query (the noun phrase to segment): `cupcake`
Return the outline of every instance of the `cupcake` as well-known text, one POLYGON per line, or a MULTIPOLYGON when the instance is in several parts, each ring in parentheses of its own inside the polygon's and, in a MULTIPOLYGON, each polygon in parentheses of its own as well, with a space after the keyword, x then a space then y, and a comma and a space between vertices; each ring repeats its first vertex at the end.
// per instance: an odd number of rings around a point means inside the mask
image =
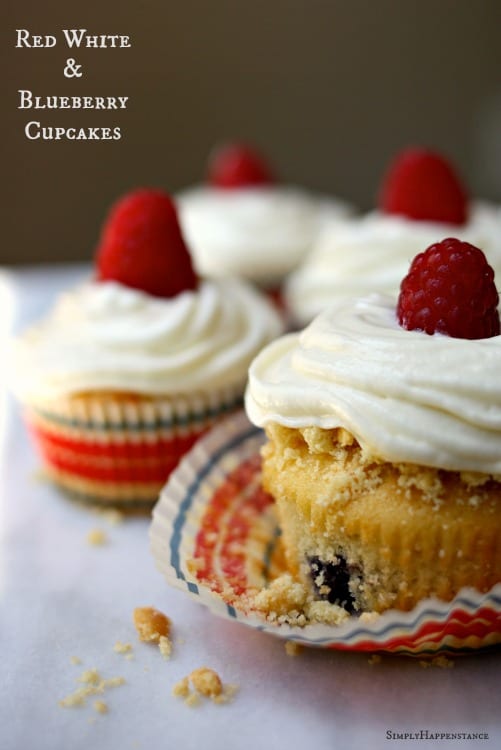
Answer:
POLYGON ((206 183, 184 191, 177 197, 181 223, 193 253, 195 265, 200 273, 212 276, 231 275, 242 277, 267 290, 275 290, 290 271, 295 268, 311 247, 323 225, 329 220, 347 216, 353 212, 346 203, 336 199, 318 196, 299 188, 278 184, 272 170, 262 157, 245 145, 230 144, 214 152, 210 157, 206 183))
POLYGON ((214 422, 241 404, 249 363, 263 345, 280 333, 283 325, 271 304, 245 282, 231 279, 209 280, 197 277, 179 227, 176 211, 170 198, 163 192, 143 189, 125 196, 114 206, 103 229, 97 252, 95 277, 61 295, 48 317, 24 333, 13 345, 13 386, 25 407, 28 423, 38 444, 47 473, 56 484, 83 500, 131 509, 150 506, 157 499, 157 493, 180 458, 214 422))
POLYGON ((397 307, 394 298, 377 294, 356 300, 343 300, 322 312, 304 331, 280 338, 262 351, 251 365, 246 400, 247 413, 254 423, 265 428, 267 440, 263 455, 263 485, 276 502, 290 568, 317 598, 352 613, 379 612, 392 608, 408 611, 427 596, 449 601, 465 586, 487 593, 501 578, 501 388, 498 375, 501 364, 501 340, 493 273, 480 249, 450 238, 417 255, 402 285, 397 307))
POLYGON ((440 238, 455 236, 483 248, 495 271, 501 273, 501 210, 497 212, 496 207, 484 202, 469 202, 465 189, 454 169, 442 156, 426 149, 407 149, 397 156, 384 177, 379 196, 379 209, 359 218, 325 227, 310 253, 288 280, 285 292, 286 303, 296 323, 301 326, 305 325, 334 300, 344 297, 359 296, 373 292, 395 294, 412 258, 425 247, 440 238))

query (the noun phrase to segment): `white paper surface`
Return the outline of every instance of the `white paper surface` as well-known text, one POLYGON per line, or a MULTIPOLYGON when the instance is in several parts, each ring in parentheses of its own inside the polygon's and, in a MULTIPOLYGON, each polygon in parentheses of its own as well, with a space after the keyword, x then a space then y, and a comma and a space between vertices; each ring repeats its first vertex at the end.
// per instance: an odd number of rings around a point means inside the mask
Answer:
MULTIPOLYGON (((453 669, 422 668, 417 661, 389 656, 371 667, 368 655, 308 650, 293 658, 286 655, 282 641, 218 619, 179 592, 169 588, 155 569, 148 545, 148 518, 130 519, 117 526, 70 502, 36 478, 38 461, 24 428, 17 403, 0 392, 0 640, 2 668, 0 687, 0 750, 85 750, 177 748, 230 748, 238 750, 311 747, 315 750, 420 747, 500 748, 501 744, 501 652, 454 659, 453 669), (241 686, 232 704, 220 706, 208 702, 191 709, 170 695, 173 683, 203 664, 217 670, 224 681, 241 686), (154 647, 138 642, 132 622, 132 610, 140 605, 153 605, 170 615, 174 626, 174 654, 167 662, 154 647), (127 683, 98 697, 108 702, 109 713, 101 716, 92 709, 93 697, 84 708, 60 708, 57 702, 77 687, 76 678, 90 667, 97 667, 103 677, 124 676, 127 683), (420 732, 488 733, 489 740, 389 740, 387 732, 420 732), (109 540, 104 547, 92 547, 85 541, 89 530, 102 528, 109 540), (129 661, 112 650, 116 640, 133 643, 134 660, 129 661), (80 657, 82 665, 71 665, 71 656, 80 657)), ((17 330, 44 312, 56 293, 84 273, 82 268, 38 269, 19 271, 0 283, 0 338, 8 326, 17 330)), ((5 352, 0 347, 0 370, 4 370, 5 352)))

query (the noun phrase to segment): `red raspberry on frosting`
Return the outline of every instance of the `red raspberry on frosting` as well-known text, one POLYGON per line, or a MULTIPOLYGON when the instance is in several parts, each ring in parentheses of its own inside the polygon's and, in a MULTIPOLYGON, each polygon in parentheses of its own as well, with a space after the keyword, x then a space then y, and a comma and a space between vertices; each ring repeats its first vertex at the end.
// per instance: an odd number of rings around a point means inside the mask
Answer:
POLYGON ((272 171, 266 161, 256 152, 245 144, 231 143, 214 150, 209 159, 207 178, 208 182, 214 187, 221 188, 238 188, 270 185, 275 182, 272 171))
POLYGON ((400 153, 391 164, 383 180, 379 198, 379 207, 384 213, 402 215, 415 220, 425 220, 460 225, 467 221, 468 202, 466 192, 452 166, 440 155, 430 150, 418 148, 409 148, 400 153))
POLYGON ((419 330, 431 334, 438 332, 455 338, 478 339, 500 335, 500 323, 497 306, 499 298, 494 282, 494 272, 482 251, 469 243, 450 238, 430 246, 425 252, 417 255, 412 262, 408 273, 401 284, 397 307, 397 314, 400 325, 408 330, 419 330))
POLYGON ((158 297, 172 297, 183 291, 197 289, 197 279, 189 252, 182 236, 175 207, 169 196, 161 190, 149 189, 139 189, 124 196, 112 207, 102 231, 96 257, 98 281, 114 281, 158 297))

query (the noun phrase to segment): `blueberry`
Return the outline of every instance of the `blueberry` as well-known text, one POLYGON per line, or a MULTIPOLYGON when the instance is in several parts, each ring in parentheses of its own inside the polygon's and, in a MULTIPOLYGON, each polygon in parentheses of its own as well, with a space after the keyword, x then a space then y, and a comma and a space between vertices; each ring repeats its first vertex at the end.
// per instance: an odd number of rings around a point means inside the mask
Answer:
POLYGON ((349 565, 344 557, 337 555, 336 562, 326 562, 315 556, 308 558, 311 575, 316 592, 320 598, 326 600, 330 603, 339 605, 352 615, 357 608, 354 597, 350 589, 350 580, 357 579, 357 585, 361 575, 361 569, 355 565, 349 565))

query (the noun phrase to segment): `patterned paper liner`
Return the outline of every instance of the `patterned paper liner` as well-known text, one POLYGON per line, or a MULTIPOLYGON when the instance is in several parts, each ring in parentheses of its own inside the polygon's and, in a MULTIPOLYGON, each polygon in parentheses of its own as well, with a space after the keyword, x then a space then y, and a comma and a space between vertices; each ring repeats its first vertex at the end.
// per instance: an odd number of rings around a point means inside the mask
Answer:
POLYGON ((501 583, 485 595, 471 589, 464 589, 449 603, 427 598, 410 612, 388 611, 371 621, 353 617, 339 627, 313 623, 302 627, 278 625, 248 610, 247 592, 266 586, 268 582, 285 571, 272 499, 261 489, 259 449, 264 439, 262 431, 250 425, 243 412, 227 419, 200 440, 172 474, 154 510, 150 534, 153 555, 157 566, 169 583, 186 592, 219 616, 238 621, 262 631, 307 645, 357 651, 394 653, 421 656, 465 652, 492 647, 501 643, 501 583))
POLYGON ((154 504, 163 485, 181 458, 214 423, 240 406, 242 388, 237 388, 207 396, 199 394, 180 397, 142 397, 131 394, 92 394, 63 398, 57 402, 39 405, 30 405, 26 410, 26 418, 42 457, 47 475, 56 484, 79 501, 131 510, 149 509, 154 504))

